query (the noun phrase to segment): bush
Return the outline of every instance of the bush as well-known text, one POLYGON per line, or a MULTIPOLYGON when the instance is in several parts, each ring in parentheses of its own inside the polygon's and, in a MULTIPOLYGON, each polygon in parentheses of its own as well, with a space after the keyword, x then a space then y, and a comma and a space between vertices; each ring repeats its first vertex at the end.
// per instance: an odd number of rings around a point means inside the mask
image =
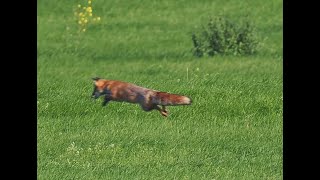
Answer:
POLYGON ((247 55, 254 54, 256 51, 258 43, 253 26, 247 21, 243 21, 238 24, 224 18, 218 17, 210 19, 208 24, 196 32, 192 32, 192 39, 194 47, 193 50, 193 54, 198 57, 202 57, 204 55, 213 56, 217 54, 228 55, 247 55))

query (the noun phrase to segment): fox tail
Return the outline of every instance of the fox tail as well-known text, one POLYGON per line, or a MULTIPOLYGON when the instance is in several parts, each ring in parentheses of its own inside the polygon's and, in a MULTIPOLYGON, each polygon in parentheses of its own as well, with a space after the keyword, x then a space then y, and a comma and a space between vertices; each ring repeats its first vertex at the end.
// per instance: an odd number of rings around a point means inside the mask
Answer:
POLYGON ((172 94, 164 92, 156 92, 155 98, 153 100, 155 104, 168 106, 183 105, 190 105, 192 102, 192 100, 188 97, 176 94, 172 94))

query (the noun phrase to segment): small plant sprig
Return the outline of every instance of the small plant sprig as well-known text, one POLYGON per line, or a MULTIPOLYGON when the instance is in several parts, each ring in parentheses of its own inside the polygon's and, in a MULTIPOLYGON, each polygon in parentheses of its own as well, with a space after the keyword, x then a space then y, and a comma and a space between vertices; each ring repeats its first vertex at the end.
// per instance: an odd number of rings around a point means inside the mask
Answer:
POLYGON ((76 17, 77 23, 79 27, 80 32, 85 32, 87 28, 89 23, 96 23, 100 21, 101 19, 99 16, 95 17, 94 15, 93 17, 92 0, 88 0, 88 4, 87 6, 83 6, 80 4, 78 4, 76 9, 74 13, 74 14, 76 17))

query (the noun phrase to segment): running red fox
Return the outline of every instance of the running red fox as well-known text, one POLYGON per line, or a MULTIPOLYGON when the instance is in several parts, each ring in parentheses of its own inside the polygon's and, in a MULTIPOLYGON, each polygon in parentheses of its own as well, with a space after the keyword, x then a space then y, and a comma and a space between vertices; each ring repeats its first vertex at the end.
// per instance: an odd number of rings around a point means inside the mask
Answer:
POLYGON ((98 77, 94 77, 96 78, 92 78, 94 82, 94 90, 92 94, 92 98, 96 99, 105 94, 104 100, 102 104, 104 107, 110 100, 121 102, 123 101, 131 103, 137 103, 141 106, 144 111, 158 110, 161 114, 166 117, 168 116, 168 112, 165 108, 165 106, 186 105, 190 105, 192 101, 190 98, 185 96, 152 90, 129 83, 115 80, 110 80, 102 79, 98 77), (160 104, 162 108, 159 107, 160 104))

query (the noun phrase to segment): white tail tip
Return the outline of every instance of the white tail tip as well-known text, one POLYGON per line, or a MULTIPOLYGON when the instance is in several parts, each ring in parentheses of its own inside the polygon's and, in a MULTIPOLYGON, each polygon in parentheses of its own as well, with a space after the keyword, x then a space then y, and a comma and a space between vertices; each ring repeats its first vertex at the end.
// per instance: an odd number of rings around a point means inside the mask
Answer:
POLYGON ((184 97, 183 102, 186 104, 191 104, 191 102, 192 102, 190 98, 186 97, 184 97))

